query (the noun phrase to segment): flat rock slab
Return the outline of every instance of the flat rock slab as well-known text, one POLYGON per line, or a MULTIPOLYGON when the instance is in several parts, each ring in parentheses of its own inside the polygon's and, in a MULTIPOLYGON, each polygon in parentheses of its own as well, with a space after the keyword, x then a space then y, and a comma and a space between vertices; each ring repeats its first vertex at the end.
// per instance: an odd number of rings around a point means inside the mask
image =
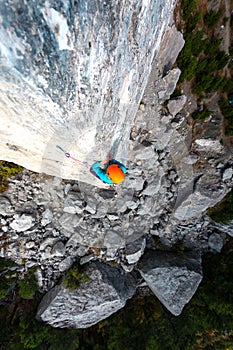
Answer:
POLYGON ((140 263, 139 271, 149 287, 167 309, 173 314, 177 316, 181 314, 183 308, 190 300, 196 291, 202 279, 201 258, 191 253, 186 253, 181 257, 177 256, 177 253, 170 252, 148 251, 143 257, 140 263))
POLYGON ((89 281, 81 283, 77 289, 67 290, 62 284, 56 286, 46 294, 38 308, 37 319, 44 321, 54 327, 65 328, 86 328, 91 326, 108 317, 125 306, 126 301, 134 295, 136 288, 136 280, 130 274, 122 274, 119 269, 111 267, 106 264, 102 264, 95 262, 88 264, 85 268, 85 274, 89 277, 89 281))

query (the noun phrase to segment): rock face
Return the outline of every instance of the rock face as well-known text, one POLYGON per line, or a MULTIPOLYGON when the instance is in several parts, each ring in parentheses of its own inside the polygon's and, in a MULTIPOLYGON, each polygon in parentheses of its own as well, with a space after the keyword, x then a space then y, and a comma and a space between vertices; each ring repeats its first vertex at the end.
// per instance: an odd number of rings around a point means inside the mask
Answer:
POLYGON ((0 36, 1 47, 0 92, 1 135, 0 152, 4 160, 12 161, 36 172, 42 172, 64 178, 80 180, 101 186, 101 182, 95 179, 88 171, 69 160, 64 160, 64 156, 55 146, 60 145, 74 156, 91 164, 98 159, 104 159, 110 150, 120 160, 125 162, 127 158, 128 140, 131 126, 148 79, 154 57, 157 53, 173 12, 175 0, 144 1, 128 0, 123 4, 119 1, 90 1, 86 2, 48 1, 32 1, 26 3, 6 0, 0 4, 1 21, 0 36))
POLYGON ((82 328, 87 328, 108 317, 113 313, 117 311, 125 305, 126 301, 134 295, 136 287, 135 280, 132 276, 122 274, 119 269, 111 267, 109 265, 97 263, 91 263, 86 267, 85 272, 90 280, 82 283, 76 290, 67 290, 64 286, 60 285, 53 288, 43 299, 38 309, 37 318, 46 322, 55 327, 82 328))
POLYGON ((26 231, 30 229, 34 224, 33 222, 33 218, 29 216, 27 216, 23 214, 22 216, 16 216, 15 218, 10 225, 10 227, 14 230, 18 232, 26 231))
POLYGON ((224 224, 214 223, 213 225, 215 229, 219 230, 224 233, 232 237, 233 237, 233 221, 231 220, 228 224, 224 224))
POLYGON ((34 266, 40 291, 47 292, 37 316, 56 327, 88 327, 120 308, 135 291, 134 273, 141 279, 138 269, 140 258, 140 271, 148 285, 171 312, 178 315, 195 291, 201 279, 200 257, 195 252, 202 254, 208 251, 219 252, 232 231, 232 225, 219 225, 212 223, 205 211, 220 201, 233 185, 233 157, 226 144, 221 142, 222 116, 217 104, 217 95, 210 100, 211 120, 202 122, 196 121, 191 131, 187 123, 189 117, 190 95, 171 98, 181 72, 172 66, 185 41, 173 25, 167 28, 174 1, 126 1, 123 8, 120 2, 98 2, 99 6, 95 11, 91 0, 84 9, 83 2, 51 2, 31 1, 29 5, 13 1, 0 4, 3 20, 0 34, 2 79, 0 83, 1 132, 0 149, 6 158, 32 169, 59 176, 55 177, 26 170, 9 180, 9 190, 0 195, 1 257, 14 260, 24 273, 34 266), (110 149, 119 160, 127 161, 127 176, 122 186, 107 188, 66 157, 56 147, 57 143, 73 155, 88 162, 103 158, 110 149), (91 277, 91 282, 82 284, 77 290, 69 291, 57 284, 74 263, 80 263, 91 277), (181 257, 171 249, 177 241, 182 243, 186 251, 194 251, 181 257), (114 270, 105 263, 118 266, 114 270))
POLYGON ((213 206, 217 203, 223 199, 227 192, 227 188, 225 184, 221 180, 219 174, 217 177, 216 175, 204 174, 196 183, 195 191, 192 191, 192 193, 186 194, 183 198, 182 203, 179 204, 175 210, 174 214, 176 218, 180 219, 180 220, 193 217, 197 217, 201 215, 204 211, 213 206))
POLYGON ((173 253, 157 252, 152 251, 145 254, 141 262, 139 271, 152 291, 171 313, 177 316, 181 313, 183 308, 189 301, 197 290, 198 286, 202 279, 201 259, 194 255, 186 253, 184 257, 180 257, 173 253))

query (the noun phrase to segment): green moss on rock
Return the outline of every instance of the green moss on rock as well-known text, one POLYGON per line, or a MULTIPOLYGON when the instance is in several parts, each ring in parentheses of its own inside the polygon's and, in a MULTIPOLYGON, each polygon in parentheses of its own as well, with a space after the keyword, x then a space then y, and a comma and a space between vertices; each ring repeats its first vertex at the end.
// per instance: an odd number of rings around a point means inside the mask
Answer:
POLYGON ((0 258, 0 300, 1 300, 7 297, 8 293, 17 280, 17 274, 16 272, 11 270, 10 268, 14 267, 15 265, 13 261, 6 259, 0 258))
POLYGON ((91 281, 90 280, 89 276, 84 272, 83 268, 77 265, 73 265, 70 269, 66 275, 63 279, 62 284, 69 290, 75 289, 79 288, 80 284, 87 282, 91 281))
POLYGON ((7 190, 8 188, 8 182, 5 180, 17 174, 18 173, 22 172, 23 169, 24 168, 11 162, 4 161, 0 160, 0 192, 3 192, 7 190))
POLYGON ((19 281, 18 286, 19 284, 19 294, 22 298, 27 299, 33 297, 38 289, 37 280, 36 282, 35 275, 35 268, 32 268, 29 273, 25 276, 23 280, 19 281))

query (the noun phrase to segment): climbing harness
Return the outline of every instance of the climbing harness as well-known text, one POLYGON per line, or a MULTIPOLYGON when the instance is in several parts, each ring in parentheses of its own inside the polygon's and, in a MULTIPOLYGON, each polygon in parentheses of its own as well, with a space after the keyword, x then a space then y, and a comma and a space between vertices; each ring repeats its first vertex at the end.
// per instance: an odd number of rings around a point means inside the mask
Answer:
POLYGON ((83 162, 76 158, 70 155, 70 153, 66 152, 61 146, 57 145, 55 146, 62 151, 68 159, 70 159, 85 167, 89 170, 91 166, 86 162, 83 162))

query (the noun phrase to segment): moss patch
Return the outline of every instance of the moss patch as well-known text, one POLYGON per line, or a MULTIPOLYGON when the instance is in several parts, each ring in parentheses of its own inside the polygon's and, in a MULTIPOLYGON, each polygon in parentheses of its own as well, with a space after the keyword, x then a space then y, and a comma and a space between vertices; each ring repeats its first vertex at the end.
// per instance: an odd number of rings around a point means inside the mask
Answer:
POLYGON ((35 274, 36 268, 32 268, 29 272, 24 278, 23 280, 19 281, 18 286, 19 284, 19 294, 21 298, 27 299, 33 297, 38 289, 38 287, 37 282, 35 278, 35 274))
POLYGON ((193 119, 198 120, 204 120, 208 118, 211 114, 212 112, 206 109, 202 110, 204 111, 200 111, 196 110, 196 111, 191 114, 193 115, 191 115, 193 119))
POLYGON ((8 293, 13 285, 16 283, 17 279, 17 274, 16 272, 11 270, 11 268, 15 266, 15 265, 11 260, 0 258, 0 300, 1 300, 7 297, 8 293))
POLYGON ((18 173, 22 172, 23 168, 23 167, 20 166, 10 162, 0 160, 0 192, 3 192, 7 190, 8 188, 8 182, 5 180, 17 174, 18 173))
POLYGON ((70 269, 66 275, 63 279, 62 283, 65 287, 66 289, 71 290, 79 288, 82 283, 89 282, 90 280, 89 276, 85 273, 83 268, 77 265, 73 265, 70 269))

